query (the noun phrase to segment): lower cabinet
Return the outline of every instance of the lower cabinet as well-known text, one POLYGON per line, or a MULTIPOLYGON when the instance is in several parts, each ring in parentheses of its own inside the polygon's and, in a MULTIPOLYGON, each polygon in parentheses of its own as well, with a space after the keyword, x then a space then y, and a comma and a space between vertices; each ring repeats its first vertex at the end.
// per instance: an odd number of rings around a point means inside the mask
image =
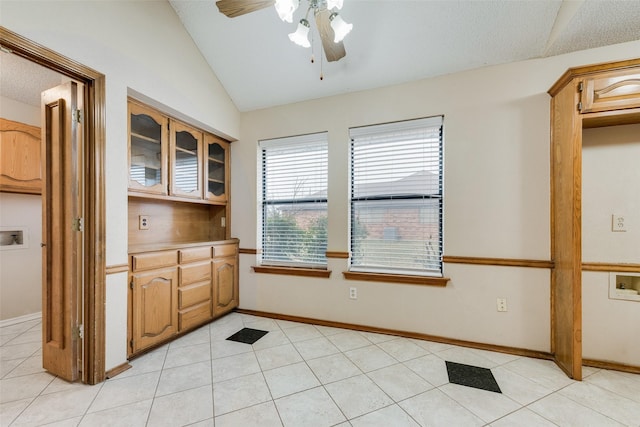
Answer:
POLYGON ((134 308, 132 312, 132 326, 131 349, 134 353, 140 350, 162 342, 175 334, 178 330, 177 291, 177 267, 163 269, 133 274, 131 284, 132 304, 134 308))
POLYGON ((214 286, 215 290, 213 302, 214 304, 214 313, 216 316, 224 314, 230 311, 234 308, 238 306, 238 265, 235 257, 228 257, 214 261, 213 265, 214 273, 214 286))
POLYGON ((140 252, 130 255, 131 282, 129 314, 129 356, 133 355, 153 346, 163 343, 176 335, 193 329, 229 312, 238 306, 238 246, 237 239, 218 243, 210 243, 205 246, 192 246, 161 251, 140 252))

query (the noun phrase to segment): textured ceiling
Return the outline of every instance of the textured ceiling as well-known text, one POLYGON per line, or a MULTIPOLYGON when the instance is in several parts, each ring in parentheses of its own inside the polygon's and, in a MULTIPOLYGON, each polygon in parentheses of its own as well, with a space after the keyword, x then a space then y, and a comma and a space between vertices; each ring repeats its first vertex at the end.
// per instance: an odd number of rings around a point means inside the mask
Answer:
POLYGON ((58 73, 13 54, 0 51, 0 92, 1 96, 28 104, 36 107, 40 107, 40 94, 45 90, 56 86, 69 79, 58 73))
MULTIPOLYGON (((169 0, 189 33, 239 109, 245 111, 399 83, 491 65, 553 55, 640 39, 640 0, 498 0, 345 0, 340 16, 355 26, 344 42, 348 56, 337 62, 322 64, 324 80, 319 79, 321 62, 310 63, 311 50, 294 45, 286 35, 295 30, 295 22, 304 16, 306 0, 302 0, 292 24, 282 23, 272 7, 235 18, 229 18, 219 13, 214 1, 169 0)), ((314 41, 316 59, 320 56, 318 36, 314 41)))

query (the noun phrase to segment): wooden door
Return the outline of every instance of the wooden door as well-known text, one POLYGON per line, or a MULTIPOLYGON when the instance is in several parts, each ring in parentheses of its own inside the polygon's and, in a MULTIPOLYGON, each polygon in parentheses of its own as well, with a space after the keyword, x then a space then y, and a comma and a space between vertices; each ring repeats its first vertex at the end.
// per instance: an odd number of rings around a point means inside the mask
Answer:
POLYGON ((43 208, 43 290, 42 294, 43 342, 43 367, 50 372, 68 381, 76 381, 79 377, 79 369, 82 365, 82 329, 81 325, 82 297, 82 202, 83 192, 80 172, 84 168, 82 160, 82 146, 83 130, 78 118, 82 116, 83 100, 83 85, 69 82, 42 93, 42 130, 43 188, 42 192, 43 208))
POLYGON ((551 253, 554 264, 551 281, 551 351, 558 366, 571 378, 581 380, 582 349, 581 256, 581 195, 582 123, 577 111, 579 94, 576 82, 571 82, 552 98, 551 106, 552 122, 551 155, 551 222, 552 232, 551 253))

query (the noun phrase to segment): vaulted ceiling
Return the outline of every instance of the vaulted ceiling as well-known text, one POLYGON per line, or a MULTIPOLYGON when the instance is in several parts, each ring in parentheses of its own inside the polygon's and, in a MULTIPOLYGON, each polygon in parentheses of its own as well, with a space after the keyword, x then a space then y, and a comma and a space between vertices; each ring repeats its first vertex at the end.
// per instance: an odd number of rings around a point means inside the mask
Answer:
POLYGON ((640 39, 640 0, 349 0, 345 0, 340 15, 355 27, 343 42, 348 55, 337 62, 320 61, 320 41, 313 23, 315 63, 310 63, 311 51, 293 44, 287 35, 295 30, 297 21, 304 17, 308 0, 302 0, 292 24, 281 22, 273 6, 235 18, 228 18, 219 12, 214 0, 169 0, 183 24, 239 109, 245 111, 389 85, 491 65, 548 56, 640 39))

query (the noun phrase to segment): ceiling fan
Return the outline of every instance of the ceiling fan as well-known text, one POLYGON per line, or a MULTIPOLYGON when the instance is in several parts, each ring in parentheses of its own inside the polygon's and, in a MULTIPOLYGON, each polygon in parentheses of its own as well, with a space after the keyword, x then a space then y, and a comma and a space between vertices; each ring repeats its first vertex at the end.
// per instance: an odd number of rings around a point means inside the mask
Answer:
MULTIPOLYGON (((294 33, 288 34, 292 42, 304 47, 310 47, 308 36, 310 26, 308 18, 311 11, 314 16, 316 25, 322 41, 322 45, 327 61, 332 62, 337 61, 344 57, 346 53, 342 40, 352 30, 352 25, 345 22, 336 11, 342 8, 343 0, 307 0, 308 6, 305 18, 300 20, 297 29, 294 33)), ((297 9, 301 0, 218 0, 216 4, 220 12, 231 18, 239 16, 266 8, 274 5, 279 16, 283 21, 291 23, 293 19, 293 14, 297 9)))

